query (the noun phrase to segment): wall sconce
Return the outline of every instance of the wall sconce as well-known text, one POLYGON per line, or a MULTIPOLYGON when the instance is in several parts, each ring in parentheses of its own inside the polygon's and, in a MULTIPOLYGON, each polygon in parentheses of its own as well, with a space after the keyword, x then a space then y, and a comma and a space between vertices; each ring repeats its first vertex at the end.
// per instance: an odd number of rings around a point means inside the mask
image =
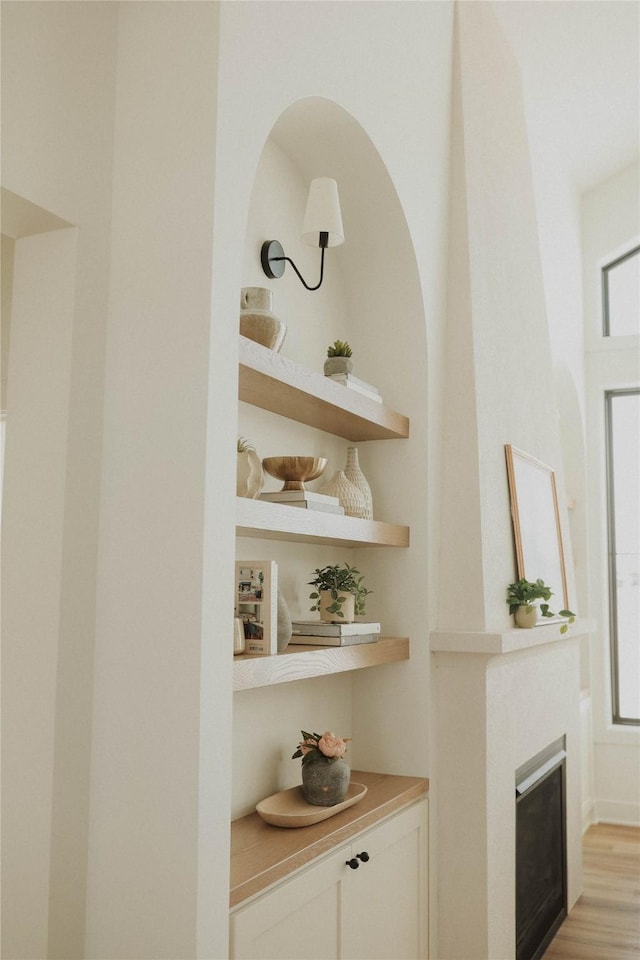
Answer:
POLYGON ((318 178, 311 181, 303 223, 302 234, 303 242, 311 246, 319 246, 321 250, 320 279, 314 287, 307 284, 293 261, 284 254, 283 248, 277 240, 267 241, 261 247, 261 262, 264 273, 270 278, 279 278, 283 276, 286 262, 290 263, 305 288, 311 291, 317 290, 321 285, 323 280, 325 251, 328 246, 337 246, 345 241, 337 185, 336 180, 329 178, 318 178))

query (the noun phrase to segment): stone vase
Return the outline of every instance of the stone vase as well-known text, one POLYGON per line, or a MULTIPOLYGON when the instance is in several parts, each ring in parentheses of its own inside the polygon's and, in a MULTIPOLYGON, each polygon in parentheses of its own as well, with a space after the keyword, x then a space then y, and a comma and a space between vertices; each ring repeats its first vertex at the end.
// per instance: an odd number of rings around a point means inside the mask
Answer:
POLYGON ((367 507, 363 492, 347 478, 344 471, 336 471, 331 481, 322 488, 322 492, 328 495, 337 497, 347 516, 364 518, 366 513, 367 507))
POLYGON ((276 352, 280 350, 286 336, 287 330, 286 324, 272 313, 272 293, 269 289, 260 287, 246 287, 241 290, 240 313, 240 334, 276 352))
POLYGON ((321 806, 333 806, 345 799, 350 783, 350 768, 347 762, 343 759, 318 758, 302 764, 302 788, 306 801, 311 804, 321 806))
POLYGON ((344 473, 348 480, 360 490, 364 498, 365 506, 364 519, 373 519, 373 503, 371 490, 368 482, 359 464, 358 448, 350 446, 347 450, 347 461, 344 469, 344 473))

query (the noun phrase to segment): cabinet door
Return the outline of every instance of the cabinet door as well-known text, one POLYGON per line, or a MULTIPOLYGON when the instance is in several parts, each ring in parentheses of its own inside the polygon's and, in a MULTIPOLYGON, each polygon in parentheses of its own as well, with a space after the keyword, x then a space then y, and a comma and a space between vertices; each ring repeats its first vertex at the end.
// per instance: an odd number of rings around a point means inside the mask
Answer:
POLYGON ((352 855, 367 853, 370 858, 355 870, 346 869, 349 874, 342 886, 342 929, 341 960, 420 960, 428 956, 428 895, 427 872, 428 866, 427 833, 428 827, 427 802, 423 801, 361 836, 352 845, 352 855))
POLYGON ((230 946, 232 960, 332 960, 339 956, 340 882, 344 875, 345 852, 334 854, 319 863, 301 871, 292 878, 231 915, 230 946))

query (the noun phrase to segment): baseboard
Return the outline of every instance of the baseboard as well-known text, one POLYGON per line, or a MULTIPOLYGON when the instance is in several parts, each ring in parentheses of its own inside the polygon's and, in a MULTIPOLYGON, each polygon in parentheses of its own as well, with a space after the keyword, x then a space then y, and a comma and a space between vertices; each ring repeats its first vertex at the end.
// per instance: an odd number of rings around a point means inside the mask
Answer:
POLYGON ((593 805, 593 818, 594 822, 599 822, 632 826, 640 826, 640 803, 599 800, 596 800, 593 805))

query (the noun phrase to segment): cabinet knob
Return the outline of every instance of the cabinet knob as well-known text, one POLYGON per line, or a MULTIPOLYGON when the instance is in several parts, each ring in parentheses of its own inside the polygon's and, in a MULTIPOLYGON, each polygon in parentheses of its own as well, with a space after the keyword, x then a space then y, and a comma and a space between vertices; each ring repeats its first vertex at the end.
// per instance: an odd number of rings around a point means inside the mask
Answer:
POLYGON ((350 860, 345 861, 346 865, 355 870, 356 869, 358 868, 360 864, 359 865, 358 859, 354 858, 350 860))
POLYGON ((363 862, 364 863, 368 862, 370 858, 369 854, 365 851, 361 853, 357 854, 357 858, 363 862))

